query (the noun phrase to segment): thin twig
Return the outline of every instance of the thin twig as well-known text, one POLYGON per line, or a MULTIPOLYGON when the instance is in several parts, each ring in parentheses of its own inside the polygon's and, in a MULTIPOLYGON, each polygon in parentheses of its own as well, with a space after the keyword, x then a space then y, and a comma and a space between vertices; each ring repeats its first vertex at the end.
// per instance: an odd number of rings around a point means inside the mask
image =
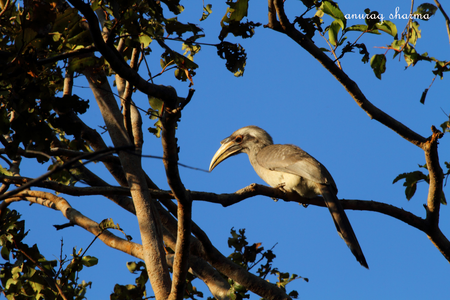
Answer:
POLYGON ((450 19, 449 17, 444 10, 442 6, 438 0, 434 0, 436 4, 436 5, 439 9, 443 15, 446 21, 447 32, 448 34, 449 40, 449 44, 450 42, 450 19))
POLYGON ((30 187, 38 182, 42 181, 51 175, 55 173, 63 170, 77 163, 81 163, 79 161, 83 159, 90 161, 96 160, 97 157, 113 152, 120 151, 132 148, 135 148, 132 146, 126 146, 122 147, 114 148, 109 148, 102 150, 96 152, 83 154, 78 157, 74 158, 67 162, 61 165, 56 166, 56 167, 48 172, 25 184, 19 187, 0 196, 0 200, 8 198, 30 187))

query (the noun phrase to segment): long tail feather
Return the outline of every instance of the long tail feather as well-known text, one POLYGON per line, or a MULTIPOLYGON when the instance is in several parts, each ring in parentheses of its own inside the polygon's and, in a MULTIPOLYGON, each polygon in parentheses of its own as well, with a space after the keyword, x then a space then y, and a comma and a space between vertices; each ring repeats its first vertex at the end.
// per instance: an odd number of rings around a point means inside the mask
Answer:
POLYGON ((335 223, 337 230, 341 237, 346 243, 356 258, 359 263, 363 266, 368 269, 369 268, 361 248, 347 216, 338 199, 334 193, 330 189, 327 185, 320 184, 321 193, 335 223))

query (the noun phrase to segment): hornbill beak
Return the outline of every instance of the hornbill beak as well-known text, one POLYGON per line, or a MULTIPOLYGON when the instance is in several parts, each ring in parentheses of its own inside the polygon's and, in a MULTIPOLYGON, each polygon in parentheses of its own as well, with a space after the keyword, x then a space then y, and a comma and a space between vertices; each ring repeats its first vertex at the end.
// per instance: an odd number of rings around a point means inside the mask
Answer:
POLYGON ((223 161, 229 157, 237 154, 241 152, 243 148, 242 149, 241 145, 232 140, 226 141, 229 139, 225 139, 225 140, 221 142, 222 144, 213 157, 210 164, 209 170, 210 172, 218 165, 223 161))

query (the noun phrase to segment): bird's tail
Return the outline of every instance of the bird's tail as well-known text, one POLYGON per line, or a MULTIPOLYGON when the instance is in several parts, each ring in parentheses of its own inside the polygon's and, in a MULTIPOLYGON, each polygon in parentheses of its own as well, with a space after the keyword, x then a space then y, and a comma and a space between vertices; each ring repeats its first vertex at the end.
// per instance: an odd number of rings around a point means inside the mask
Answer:
POLYGON ((325 203, 329 210, 331 214, 338 232, 341 237, 346 243, 356 258, 359 263, 363 266, 368 269, 369 268, 361 248, 354 232, 346 214, 339 201, 336 195, 331 190, 329 186, 321 184, 320 187, 321 193, 324 199, 325 203))

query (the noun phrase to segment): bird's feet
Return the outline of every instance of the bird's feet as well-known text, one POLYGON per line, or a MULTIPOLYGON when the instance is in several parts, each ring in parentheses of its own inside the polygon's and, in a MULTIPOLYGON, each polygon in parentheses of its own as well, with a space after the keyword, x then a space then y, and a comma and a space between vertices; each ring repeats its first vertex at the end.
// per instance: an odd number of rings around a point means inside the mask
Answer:
POLYGON ((284 193, 288 192, 284 189, 285 183, 282 183, 278 184, 275 188, 281 189, 280 190, 284 193))

